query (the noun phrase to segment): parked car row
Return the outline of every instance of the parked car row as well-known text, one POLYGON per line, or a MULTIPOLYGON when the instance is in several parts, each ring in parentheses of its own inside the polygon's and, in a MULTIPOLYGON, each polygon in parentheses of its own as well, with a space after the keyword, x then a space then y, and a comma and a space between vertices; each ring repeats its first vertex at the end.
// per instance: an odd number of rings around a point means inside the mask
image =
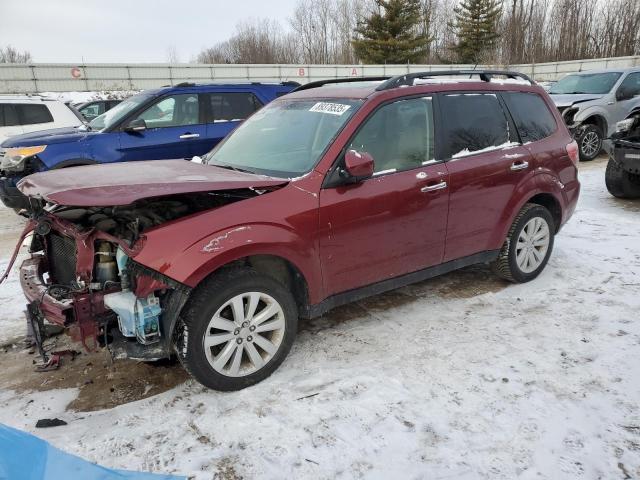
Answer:
POLYGON ((632 111, 640 106, 640 68, 614 70, 588 71, 568 75, 550 87, 549 92, 561 113, 565 122, 577 141, 582 162, 596 159, 604 145, 609 151, 611 146, 604 143, 616 130, 616 124, 627 117, 632 111))
POLYGON ((185 85, 145 92, 126 100, 84 127, 12 138, 3 144, 4 198, 22 196, 31 213, 22 241, 29 235, 31 257, 21 265, 20 274, 31 325, 39 333, 45 320, 67 327, 78 340, 101 339, 120 354, 143 361, 176 356, 200 383, 219 390, 238 390, 265 379, 282 363, 293 343, 299 318, 312 318, 342 304, 477 263, 489 263, 497 275, 512 282, 527 282, 539 276, 550 258, 556 235, 574 212, 580 189, 577 176, 578 148, 548 94, 523 74, 497 71, 447 71, 365 79, 345 79, 311 83, 293 90, 293 85, 196 86, 185 85), (76 162, 103 164, 58 168, 76 162), (144 161, 190 157, 196 160, 144 161))

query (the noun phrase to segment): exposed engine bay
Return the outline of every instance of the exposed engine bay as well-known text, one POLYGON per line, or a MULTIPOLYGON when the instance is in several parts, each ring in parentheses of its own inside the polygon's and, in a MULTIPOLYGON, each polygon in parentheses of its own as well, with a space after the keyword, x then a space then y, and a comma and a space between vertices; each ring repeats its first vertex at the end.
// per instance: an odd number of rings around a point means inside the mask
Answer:
POLYGON ((250 189, 215 192, 204 192, 141 200, 133 204, 124 206, 78 208, 70 207, 55 207, 49 212, 61 219, 68 221, 84 229, 94 229, 105 232, 127 241, 132 245, 139 237, 141 233, 153 227, 194 213, 219 207, 236 201, 254 197, 263 192, 250 189))
POLYGON ((170 356, 173 343, 169 333, 173 332, 180 311, 191 291, 188 287, 136 263, 133 258, 140 249, 145 231, 160 225, 205 210, 214 209, 227 204, 259 195, 265 192, 252 189, 243 189, 218 192, 204 192, 141 200, 126 206, 76 208, 54 205, 43 205, 33 212, 25 232, 32 231, 30 251, 32 257, 21 266, 21 283, 29 301, 28 312, 35 331, 41 329, 45 320, 68 328, 74 338, 82 342, 86 349, 94 349, 98 343, 109 344, 118 336, 128 348, 123 356, 151 360, 170 356))

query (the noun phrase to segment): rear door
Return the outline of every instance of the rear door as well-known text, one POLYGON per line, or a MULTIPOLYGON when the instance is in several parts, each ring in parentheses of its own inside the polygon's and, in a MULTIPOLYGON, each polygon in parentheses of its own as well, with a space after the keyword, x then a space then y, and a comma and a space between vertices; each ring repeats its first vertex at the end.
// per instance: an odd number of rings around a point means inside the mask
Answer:
POLYGON ((320 195, 320 250, 326 293, 331 295, 423 269, 441 263, 444 250, 449 195, 447 170, 443 163, 435 160, 433 100, 430 96, 395 101, 378 108, 365 122, 345 148, 368 153, 374 158, 375 172, 373 177, 356 184, 339 184, 322 189, 320 195))
POLYGON ((494 93, 473 92, 467 93, 443 94, 439 97, 445 129, 443 140, 450 179, 449 217, 444 262, 501 247, 492 243, 495 232, 504 225, 505 208, 511 199, 518 184, 528 175, 533 175, 530 152, 521 144, 515 128, 500 99, 494 93))
POLYGON ((127 122, 142 119, 146 124, 146 130, 139 132, 129 132, 123 131, 119 133, 122 161, 186 158, 191 158, 200 151, 197 146, 199 141, 207 134, 204 112, 199 94, 193 93, 167 95, 160 98, 139 114, 127 122))
POLYGON ((206 139, 199 146, 201 152, 197 155, 201 155, 209 151, 223 139, 243 121, 264 105, 264 102, 257 97, 253 92, 225 91, 207 93, 208 101, 208 122, 206 139))

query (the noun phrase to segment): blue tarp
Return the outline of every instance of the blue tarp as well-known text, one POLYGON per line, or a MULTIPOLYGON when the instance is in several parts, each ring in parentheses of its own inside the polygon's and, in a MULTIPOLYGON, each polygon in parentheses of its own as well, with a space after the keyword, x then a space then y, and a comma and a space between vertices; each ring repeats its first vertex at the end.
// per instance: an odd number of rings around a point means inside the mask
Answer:
POLYGON ((116 470, 105 468, 64 452, 52 446, 43 440, 24 432, 0 424, 0 480, 68 480, 72 479, 93 480, 187 480, 183 477, 116 470))

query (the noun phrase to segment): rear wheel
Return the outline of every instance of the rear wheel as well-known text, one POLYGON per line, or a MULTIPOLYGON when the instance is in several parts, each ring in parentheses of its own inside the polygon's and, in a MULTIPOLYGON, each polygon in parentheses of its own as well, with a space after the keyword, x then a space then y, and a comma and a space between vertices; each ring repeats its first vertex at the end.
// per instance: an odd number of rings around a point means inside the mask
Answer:
POLYGON ((640 175, 634 175, 622 169, 622 167, 614 160, 610 158, 607 165, 605 176, 605 184, 610 194, 618 198, 640 198, 640 175))
POLYGON ((508 234, 507 240, 500 253, 499 257, 492 263, 492 270, 499 276, 514 283, 523 283, 534 279, 541 273, 547 263, 553 248, 555 227, 551 214, 545 207, 535 204, 527 203, 520 211, 516 217, 508 234))
POLYGON ((297 331, 297 307, 292 295, 283 285, 268 276, 248 268, 224 271, 206 281, 194 294, 185 310, 183 330, 177 348, 181 360, 188 372, 204 385, 213 389, 225 391, 239 390, 263 380, 276 370, 290 350, 297 331))
POLYGON ((587 125, 582 131, 576 140, 578 144, 580 161, 590 161, 596 158, 602 149, 603 139, 603 134, 600 128, 596 125, 587 125))

